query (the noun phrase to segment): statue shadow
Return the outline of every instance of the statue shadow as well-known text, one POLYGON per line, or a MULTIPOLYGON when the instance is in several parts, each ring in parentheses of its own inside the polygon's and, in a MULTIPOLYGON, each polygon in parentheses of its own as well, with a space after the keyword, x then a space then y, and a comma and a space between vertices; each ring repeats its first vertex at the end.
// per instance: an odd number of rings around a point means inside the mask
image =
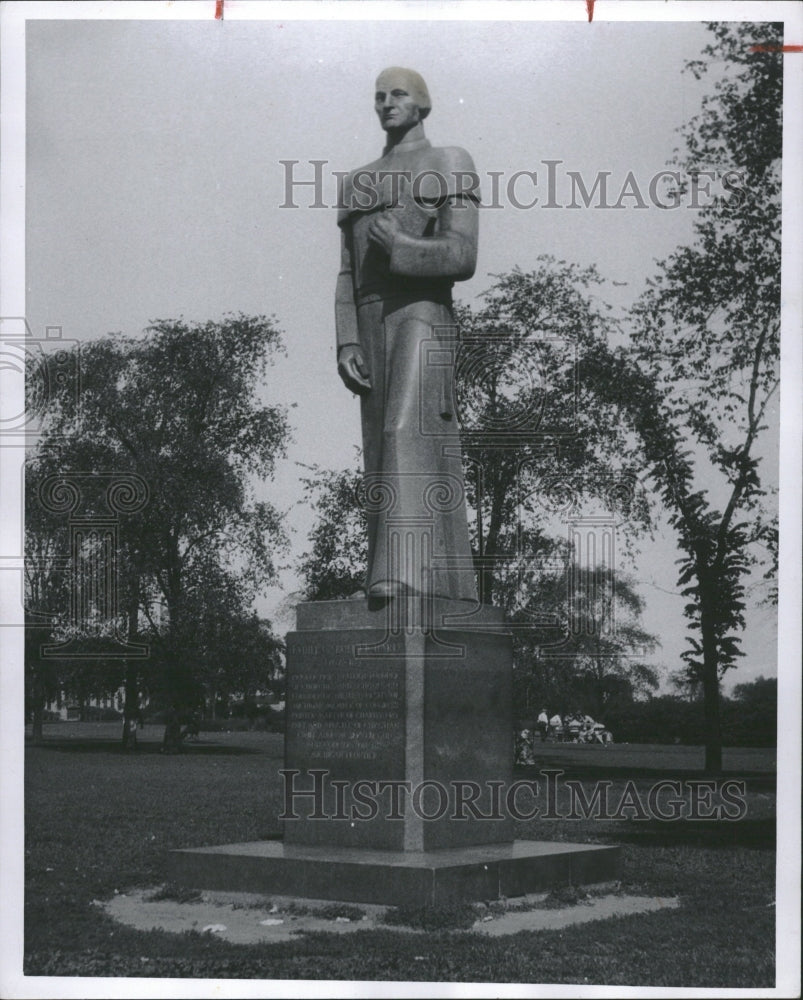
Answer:
POLYGON ((46 737, 42 743, 34 744, 30 739, 26 739, 26 746, 32 749, 44 749, 60 753, 105 754, 134 757, 139 756, 244 756, 265 755, 265 749, 226 745, 218 743, 193 743, 185 744, 176 752, 163 752, 161 740, 145 740, 138 742, 136 750, 130 751, 124 748, 121 740, 46 737))

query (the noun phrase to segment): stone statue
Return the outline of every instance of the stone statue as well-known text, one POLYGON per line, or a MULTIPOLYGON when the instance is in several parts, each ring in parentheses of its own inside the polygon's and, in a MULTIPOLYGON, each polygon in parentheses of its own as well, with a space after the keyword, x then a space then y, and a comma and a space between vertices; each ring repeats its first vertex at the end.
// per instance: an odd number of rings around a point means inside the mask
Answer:
POLYGON ((406 68, 385 69, 376 80, 375 109, 388 140, 380 159, 346 176, 340 191, 338 222, 341 230, 342 260, 336 291, 336 321, 339 373, 346 386, 360 396, 365 475, 363 499, 368 518, 368 566, 366 589, 369 599, 421 594, 477 601, 467 523, 459 437, 453 397, 457 334, 452 313, 452 284, 474 274, 477 250, 479 194, 477 176, 469 153, 457 147, 433 148, 425 136, 423 122, 432 108, 426 84, 418 73, 406 68))

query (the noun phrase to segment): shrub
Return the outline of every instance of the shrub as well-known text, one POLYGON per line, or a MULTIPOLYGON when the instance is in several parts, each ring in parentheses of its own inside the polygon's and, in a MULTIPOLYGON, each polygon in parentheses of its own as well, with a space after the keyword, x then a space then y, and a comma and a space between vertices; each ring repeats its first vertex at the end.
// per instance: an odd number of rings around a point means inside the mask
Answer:
MULTIPOLYGON (((665 695, 646 700, 620 704, 606 712, 603 718, 605 725, 612 732, 617 743, 641 743, 701 745, 705 742, 703 706, 702 701, 689 701, 676 696, 665 695)), ((770 683, 754 685, 739 685, 736 690, 738 698, 721 698, 721 719, 723 746, 776 746, 776 729, 777 695, 770 683)))
POLYGON ((678 743, 696 745, 704 742, 704 723, 702 703, 686 701, 676 696, 662 696, 643 701, 622 703, 604 714, 603 720, 606 726, 612 733, 617 743, 650 743, 669 744, 678 743))

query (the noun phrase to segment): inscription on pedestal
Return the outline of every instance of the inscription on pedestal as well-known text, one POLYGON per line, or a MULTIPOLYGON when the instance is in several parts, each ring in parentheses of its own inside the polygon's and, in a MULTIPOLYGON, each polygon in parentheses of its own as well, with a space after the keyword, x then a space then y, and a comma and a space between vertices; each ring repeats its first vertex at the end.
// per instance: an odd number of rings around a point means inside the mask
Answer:
POLYGON ((399 720, 404 702, 403 679, 398 670, 383 668, 376 670, 354 669, 332 657, 322 659, 313 652, 310 657, 320 666, 313 670, 300 669, 292 684, 292 717, 299 742, 305 744, 307 755, 329 759, 376 760, 381 749, 399 738, 399 720))
POLYGON ((294 788, 305 789, 314 787, 309 771, 325 768, 323 810, 330 819, 312 819, 313 800, 297 797, 294 809, 300 819, 285 821, 285 842, 308 844, 325 843, 349 846, 373 846, 399 849, 404 839, 402 818, 387 820, 378 815, 370 820, 351 819, 352 789, 359 782, 378 783, 403 779, 405 763, 406 706, 404 657, 375 659, 357 655, 357 648, 366 641, 382 641, 382 633, 362 630, 309 634, 291 633, 288 637, 288 671, 285 767, 301 772, 294 777, 294 788), (337 799, 335 789, 338 782, 347 783, 342 799, 337 799))

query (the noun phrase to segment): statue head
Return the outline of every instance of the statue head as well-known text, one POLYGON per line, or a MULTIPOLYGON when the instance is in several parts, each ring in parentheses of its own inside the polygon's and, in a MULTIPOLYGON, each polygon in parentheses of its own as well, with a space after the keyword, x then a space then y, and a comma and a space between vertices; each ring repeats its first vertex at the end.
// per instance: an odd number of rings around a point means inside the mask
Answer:
POLYGON ((383 129, 390 132, 403 133, 420 123, 431 111, 431 102, 426 83, 420 75, 413 70, 397 67, 392 67, 382 71, 376 81, 375 109, 383 129))

